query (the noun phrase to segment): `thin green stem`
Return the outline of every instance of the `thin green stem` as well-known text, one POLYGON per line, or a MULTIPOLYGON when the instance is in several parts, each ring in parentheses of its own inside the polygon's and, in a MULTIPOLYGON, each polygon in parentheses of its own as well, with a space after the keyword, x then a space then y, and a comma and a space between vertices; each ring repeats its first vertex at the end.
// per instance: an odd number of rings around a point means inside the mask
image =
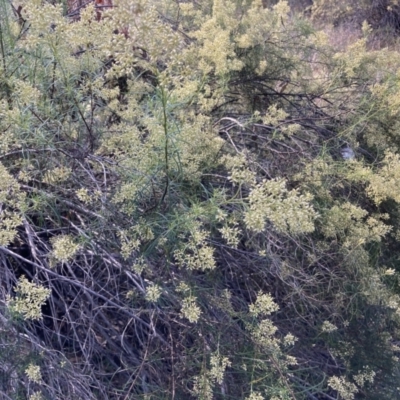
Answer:
POLYGON ((162 89, 161 87, 162 102, 163 112, 163 127, 165 138, 164 154, 165 162, 166 183, 163 195, 159 203, 159 207, 162 204, 168 192, 169 188, 169 150, 168 152, 169 144, 168 127, 167 112, 166 107, 167 109, 167 99, 166 94, 163 87, 162 89))

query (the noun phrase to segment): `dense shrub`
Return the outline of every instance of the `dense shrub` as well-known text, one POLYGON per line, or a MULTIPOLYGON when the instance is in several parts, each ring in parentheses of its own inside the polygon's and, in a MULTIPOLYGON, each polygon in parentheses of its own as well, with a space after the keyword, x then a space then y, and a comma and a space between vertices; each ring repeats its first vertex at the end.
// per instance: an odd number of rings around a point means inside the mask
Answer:
POLYGON ((0 351, 4 376, 1 389, 8 398, 53 399, 277 399, 360 398, 393 399, 397 397, 400 305, 397 267, 400 166, 397 132, 400 59, 397 52, 365 50, 371 28, 364 23, 363 38, 341 53, 328 45, 328 36, 292 15, 284 1, 265 9, 261 1, 223 0, 180 2, 165 0, 119 1, 99 17, 93 5, 88 5, 73 24, 60 4, 24 1, 17 17, 4 1, 0 15, 0 245, 2 281, 0 351), (8 359, 10 345, 18 356, 13 365, 8 359))

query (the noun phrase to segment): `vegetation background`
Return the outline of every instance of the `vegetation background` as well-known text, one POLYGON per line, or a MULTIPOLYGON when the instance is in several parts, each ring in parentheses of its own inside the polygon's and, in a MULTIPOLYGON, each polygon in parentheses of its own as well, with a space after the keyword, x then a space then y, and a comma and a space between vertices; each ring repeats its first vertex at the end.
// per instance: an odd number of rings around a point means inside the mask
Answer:
POLYGON ((32 0, 0 0, 0 393, 1 399, 158 399, 245 400, 328 399, 400 399, 400 291, 399 287, 400 193, 400 55, 398 51, 400 4, 396 0, 330 1, 192 0, 121 0, 78 3, 32 0))

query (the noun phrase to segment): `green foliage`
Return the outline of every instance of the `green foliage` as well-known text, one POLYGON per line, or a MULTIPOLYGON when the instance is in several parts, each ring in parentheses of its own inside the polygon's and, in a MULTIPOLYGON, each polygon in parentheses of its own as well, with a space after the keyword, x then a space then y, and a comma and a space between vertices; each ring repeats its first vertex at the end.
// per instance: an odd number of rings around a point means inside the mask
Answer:
MULTIPOLYGON (((79 21, 68 21, 60 4, 24 0, 20 18, 15 16, 9 3, 0 2, 0 234, 1 274, 5 277, 0 316, 9 325, 0 334, 0 351, 7 346, 12 331, 21 342, 13 344, 18 355, 16 366, 5 363, 8 380, 3 389, 9 397, 73 399, 282 399, 361 398, 393 399, 397 394, 400 302, 397 257, 399 233, 400 169, 398 130, 398 74, 400 59, 394 50, 367 51, 368 25, 364 25, 364 37, 340 52, 329 45, 327 35, 304 20, 291 16, 288 4, 282 1, 265 8, 260 0, 180 2, 166 0, 118 1, 98 19, 93 4, 82 9, 79 21), (355 157, 343 157, 344 148, 350 148, 355 157)), ((314 2, 313 12, 330 12, 322 2, 314 2)))

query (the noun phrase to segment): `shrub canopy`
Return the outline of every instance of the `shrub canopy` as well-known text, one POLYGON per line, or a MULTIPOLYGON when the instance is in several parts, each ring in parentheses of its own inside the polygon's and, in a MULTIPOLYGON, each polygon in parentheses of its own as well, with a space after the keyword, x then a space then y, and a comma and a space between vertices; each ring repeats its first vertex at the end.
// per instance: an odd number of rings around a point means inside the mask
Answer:
POLYGON ((0 301, 0 366, 3 376, 0 388, 7 398, 54 399, 317 399, 395 399, 399 380, 398 357, 400 303, 398 277, 400 177, 399 138, 400 55, 387 49, 367 51, 367 43, 372 28, 364 23, 362 37, 345 50, 332 48, 326 34, 292 13, 285 1, 265 8, 260 0, 206 0, 201 2, 160 0, 120 0, 100 12, 90 3, 76 19, 62 4, 32 0, 12 5, 4 0, 0 4, 0 243, 2 287, 0 301))

